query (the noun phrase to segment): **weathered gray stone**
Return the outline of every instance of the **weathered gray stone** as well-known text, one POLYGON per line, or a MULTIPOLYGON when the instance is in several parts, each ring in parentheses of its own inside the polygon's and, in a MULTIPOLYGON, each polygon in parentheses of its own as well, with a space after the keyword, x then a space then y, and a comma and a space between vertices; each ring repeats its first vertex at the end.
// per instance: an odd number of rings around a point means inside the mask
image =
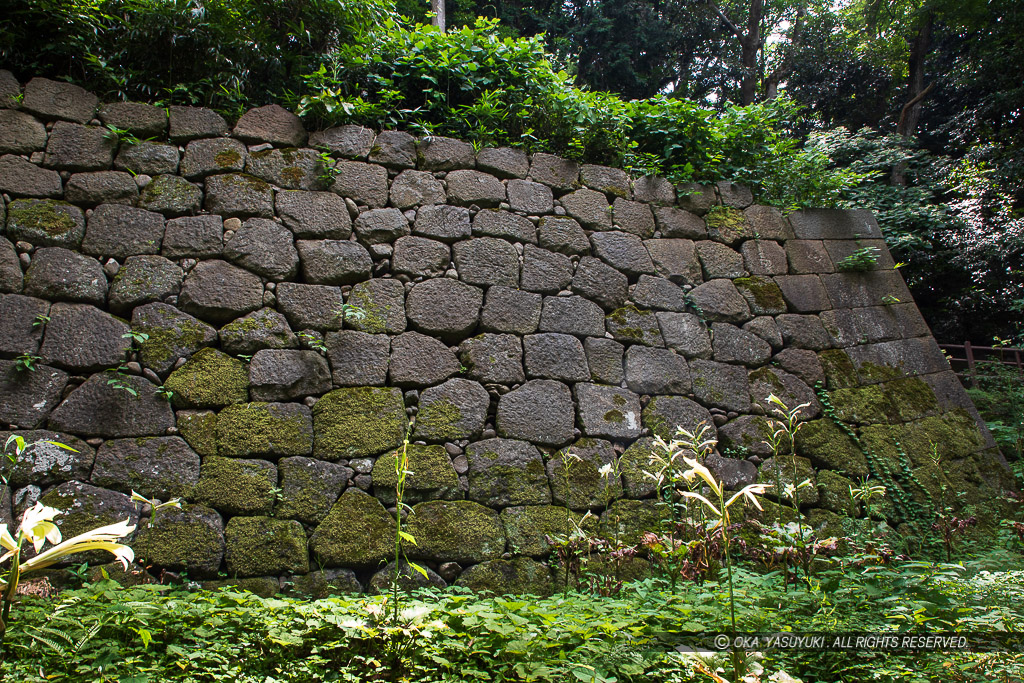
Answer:
POLYGON ((586 381, 590 379, 590 372, 582 343, 577 338, 570 335, 554 333, 541 333, 523 337, 524 361, 527 375, 531 378, 553 379, 568 382, 586 381))
POLYGON ((306 143, 307 134, 299 118, 294 114, 275 104, 249 109, 238 121, 233 131, 233 135, 248 142, 267 142, 278 146, 297 147, 306 143))
POLYGON ((654 207, 654 214, 657 228, 663 238, 681 238, 701 240, 707 238, 707 229, 702 218, 692 213, 670 206, 654 207))
POLYGON ((444 243, 429 239, 413 236, 406 236, 395 240, 392 261, 392 272, 417 277, 438 277, 444 274, 450 261, 450 248, 444 243))
POLYGON ((130 174, 126 172, 116 171, 100 171, 87 173, 77 173, 71 176, 66 187, 65 197, 70 202, 83 205, 94 206, 98 204, 107 203, 134 205, 139 197, 138 186, 130 174))
POLYGON ((524 290, 549 294, 555 294, 569 286, 573 278, 573 266, 569 257, 563 254, 555 253, 528 244, 524 246, 521 286, 524 290))
POLYGON ((21 85, 11 72, 5 69, 0 69, 0 108, 15 108, 19 107, 22 93, 21 85))
POLYGON ((765 367, 751 372, 749 376, 749 382, 752 402, 766 414, 777 416, 776 407, 767 400, 772 395, 776 395, 790 410, 804 405, 799 412, 802 420, 813 419, 821 415, 822 407, 815 394, 814 390, 797 377, 779 369, 765 367))
MULTIPOLYGON (((248 458, 259 457, 276 458, 290 456, 309 456, 313 449, 313 423, 310 408, 297 403, 254 403, 231 404, 218 413, 216 428, 219 455, 248 458)), ((272 479, 271 488, 276 484, 276 476, 272 479)))
POLYGON ((501 178, 525 178, 529 170, 529 160, 527 154, 521 149, 504 147, 500 148, 484 148, 479 151, 476 162, 478 169, 493 174, 501 178))
POLYGON ((472 234, 482 236, 497 237, 516 242, 537 243, 537 229, 530 220, 516 214, 501 210, 481 210, 472 219, 472 234))
POLYGON ((460 499, 464 497, 463 490, 460 486, 459 477, 445 448, 440 445, 428 445, 410 444, 374 460, 371 474, 374 495, 385 504, 392 506, 397 502, 396 488, 399 482, 399 476, 396 470, 401 453, 407 457, 406 474, 404 478, 404 489, 403 504, 407 505, 433 499, 460 499))
POLYGON ((529 214, 542 214, 551 213, 553 209, 553 193, 548 186, 530 181, 516 179, 508 181, 507 188, 507 194, 509 205, 513 211, 518 211, 529 214))
MULTIPOLYGON (((654 396, 642 411, 642 424, 656 436, 668 441, 676 438, 680 427, 694 434, 703 425, 709 428, 708 436, 715 438, 715 429, 710 413, 702 405, 681 396, 654 396)), ((690 365, 693 370, 693 365, 705 361, 695 361, 690 365)))
POLYGON ((361 213, 355 221, 354 228, 358 240, 365 245, 383 244, 394 242, 397 238, 410 234, 409 222, 400 210, 393 208, 384 208, 382 209, 374 209, 361 213))
POLYGON ((345 466, 305 457, 298 456, 281 459, 278 463, 281 493, 273 511, 277 518, 295 519, 306 524, 316 525, 324 518, 347 485, 353 474, 353 470, 345 466))
POLYGON ((787 304, 796 313, 815 312, 829 309, 833 307, 818 275, 791 275, 789 276, 778 276, 774 278, 782 292, 787 304))
POLYGON ((448 173, 446 177, 448 202, 461 206, 496 207, 506 199, 505 186, 495 177, 489 174, 474 170, 456 170, 448 173))
POLYGON ((138 558, 155 567, 173 572, 186 571, 190 577, 205 578, 216 576, 224 556, 225 544, 223 534, 223 522, 219 514, 212 509, 201 505, 186 505, 179 509, 162 510, 156 518, 151 518, 141 524, 132 544, 138 558))
POLYGON ((295 283, 280 283, 275 290, 277 307, 286 317, 293 330, 339 330, 342 326, 342 319, 340 315, 344 302, 340 287, 334 286, 301 284, 295 283))
POLYGON ((472 144, 452 138, 437 136, 429 136, 417 140, 416 145, 418 166, 422 169, 428 171, 449 171, 457 169, 472 169, 475 165, 475 155, 472 144))
POLYGON ((340 386, 381 386, 385 384, 389 363, 390 339, 384 334, 372 334, 351 330, 328 333, 325 342, 328 358, 331 364, 333 384, 340 386))
POLYGON ((633 279, 643 273, 655 274, 654 263, 640 238, 634 235, 617 232, 609 233, 594 233, 590 237, 594 255, 633 279))
POLYGON ((112 281, 109 292, 109 305, 112 312, 124 316, 137 306, 152 302, 165 300, 168 296, 178 296, 184 277, 181 267, 160 256, 151 255, 129 256, 112 281))
MULTIPOLYGON (((857 252, 867 248, 874 248, 879 251, 874 252, 877 257, 873 263, 865 264, 867 266, 862 270, 890 270, 894 268, 895 263, 888 249, 884 240, 869 239, 867 240, 824 240, 824 247, 831 261, 836 266, 836 271, 844 271, 843 261, 857 252)), ((844 270, 851 270, 847 266, 844 270)))
POLYGON ((524 382, 525 378, 523 367, 523 350, 519 337, 512 334, 494 334, 487 333, 465 340, 460 344, 458 352, 460 362, 466 369, 466 376, 479 382, 505 385, 507 386, 524 382))
POLYGON ((186 147, 184 156, 180 163, 180 171, 182 175, 191 180, 196 180, 215 173, 238 172, 245 170, 247 155, 247 151, 245 145, 237 140, 230 138, 211 138, 191 141, 186 147))
POLYGON ((336 163, 334 167, 335 178, 331 187, 331 191, 343 197, 349 197, 358 204, 368 206, 372 208, 382 208, 387 205, 388 197, 387 170, 381 166, 359 162, 340 161, 336 163))
POLYGON ((559 191, 569 191, 579 187, 579 164, 550 154, 542 153, 532 155, 529 175, 530 179, 547 185, 559 191))
MULTIPOLYGON (((313 413, 315 432, 314 455, 319 458, 333 461, 343 457, 347 459, 374 456, 400 447, 406 435, 408 425, 401 391, 397 388, 353 387, 334 390, 323 396, 313 407, 313 413)), ((393 347, 399 342, 396 338, 393 347)))
POLYGON ((596 337, 587 337, 584 341, 584 347, 589 368, 591 381, 602 384, 620 385, 624 379, 623 364, 624 345, 609 339, 596 337))
POLYGON ((667 279, 645 275, 641 275, 631 295, 631 300, 641 307, 658 310, 682 312, 687 310, 688 304, 683 290, 667 279))
POLYGON ((99 111, 98 116, 105 125, 125 130, 132 134, 142 138, 147 138, 160 136, 166 133, 168 128, 168 115, 166 110, 161 107, 137 102, 115 102, 102 104, 99 111))
POLYGON ((318 190, 326 188, 324 163, 319 153, 314 150, 290 147, 283 149, 272 149, 249 153, 245 165, 246 172, 279 188, 295 190, 318 190))
POLYGON ((0 152, 5 153, 26 155, 44 148, 47 140, 47 133, 44 124, 25 113, 9 109, 1 109, 0 114, 0 152))
POLYGON ((924 339, 907 339, 859 346, 848 349, 847 353, 857 369, 862 384, 874 384, 895 374, 911 376, 949 371, 949 363, 932 337, 924 339), (879 373, 880 366, 887 366, 888 372, 879 373))
POLYGON ((247 220, 224 247, 224 256, 233 263, 257 274, 272 280, 284 280, 292 278, 298 271, 299 263, 299 255, 293 242, 292 233, 280 224, 271 220, 259 218, 252 218, 247 220))
POLYGON ((324 192, 285 191, 277 193, 275 200, 276 209, 284 224, 297 238, 314 239, 348 239, 352 232, 352 222, 344 201, 335 194, 324 192))
POLYGON ((416 140, 407 133, 399 131, 384 131, 376 136, 368 157, 370 162, 381 164, 390 168, 413 168, 416 164, 416 140))
POLYGON ((12 361, 0 360, 0 413, 4 422, 23 429, 34 429, 39 428, 58 404, 68 380, 68 375, 63 371, 44 365, 36 365, 34 371, 27 370, 12 361))
POLYGON ((698 285, 703 281, 701 264, 698 259, 693 241, 686 239, 655 239, 645 241, 644 244, 651 258, 657 274, 678 284, 698 285))
POLYGON ((153 303, 133 309, 131 321, 132 331, 148 336, 139 345, 139 361, 163 378, 171 371, 179 358, 188 358, 200 349, 214 345, 217 340, 217 333, 213 328, 172 306, 162 303, 153 303))
POLYGON ((635 393, 648 395, 661 394, 687 394, 691 387, 690 373, 684 357, 669 349, 652 348, 634 344, 627 350, 625 356, 625 376, 628 387, 635 393))
POLYGON ((606 316, 605 323, 608 331, 617 341, 656 347, 664 347, 665 343, 660 331, 660 325, 654 312, 646 310, 641 310, 632 305, 628 305, 614 311, 606 316))
POLYGON ((421 393, 413 438, 436 443, 478 438, 484 427, 490 400, 488 393, 478 382, 454 377, 437 386, 431 387, 421 393))
MULTIPOLYGON (((179 299, 179 307, 184 311, 199 318, 215 324, 224 324, 236 318, 261 308, 263 297, 263 284, 257 276, 247 271, 219 260, 202 261, 189 272, 184 281, 179 299)), ((278 293, 279 303, 281 298, 279 288, 278 293)))
POLYGON ((324 285, 340 285, 353 284, 369 278, 373 264, 372 260, 365 247, 355 242, 334 240, 298 240, 297 245, 303 279, 308 283, 324 285))
POLYGON ((698 215, 703 215, 713 206, 717 203, 717 198, 714 187, 709 185, 702 185, 690 182, 681 184, 677 186, 677 199, 679 206, 686 210, 694 213, 698 215))
POLYGON ((852 309, 845 308, 822 312, 819 317, 823 325, 831 338, 833 345, 839 348, 900 338, 902 334, 900 322, 888 307, 878 306, 852 309))
POLYGON ((744 210, 744 216, 756 239, 769 240, 788 240, 794 237, 793 231, 787 219, 778 208, 766 206, 753 205, 744 210))
POLYGON ((581 337, 590 336, 603 336, 605 331, 604 324, 604 313, 598 305, 588 300, 578 296, 549 296, 544 298, 540 321, 538 328, 540 332, 557 332, 581 337))
POLYGON ((611 208, 605 195, 599 192, 587 189, 581 189, 563 196, 560 201, 568 214, 579 221, 585 227, 595 230, 611 230, 613 226, 611 208))
POLYGON ((572 288, 574 292, 596 303, 607 310, 612 310, 623 305, 627 299, 629 281, 627 277, 602 261, 596 258, 584 256, 580 261, 572 278, 572 288))
POLYGON ((581 181, 585 186, 608 195, 631 198, 630 180, 626 172, 620 169, 590 164, 584 164, 581 169, 580 174, 581 181))
POLYGON ((652 496, 656 490, 656 480, 647 473, 655 474, 659 469, 656 457, 663 456, 653 437, 642 437, 631 444, 622 454, 619 459, 618 468, 621 474, 623 490, 626 497, 634 499, 644 498, 652 496))
POLYGON ((738 455, 755 455, 763 457, 771 455, 772 451, 769 441, 774 431, 768 420, 764 416, 742 415, 718 428, 719 444, 727 453, 732 452, 738 455))
POLYGON ((881 238, 882 234, 874 217, 870 211, 864 209, 848 210, 826 209, 814 209, 794 212, 788 217, 798 239, 840 239, 881 238))
POLYGON ((768 276, 785 275, 788 271, 788 264, 786 252, 779 244, 773 241, 759 239, 745 241, 742 245, 741 250, 743 257, 743 264, 746 270, 755 276, 764 275, 768 276))
POLYGON ((749 461, 736 458, 728 458, 712 452, 704 461, 705 466, 709 469, 717 480, 721 482, 725 490, 738 490, 755 482, 757 477, 757 467, 749 461))
POLYGON ((346 158, 359 159, 365 159, 369 154, 376 135, 371 129, 356 125, 348 124, 310 133, 308 141, 310 147, 319 148, 326 148, 332 153, 346 158))
POLYGON ((207 211, 224 216, 245 218, 253 216, 267 218, 273 217, 273 191, 269 183, 248 174, 230 173, 207 177, 205 184, 206 197, 204 207, 207 211))
POLYGON ((449 278, 438 278, 421 282, 413 286, 406 299, 406 314, 413 329, 449 340, 463 338, 469 335, 475 328, 479 319, 483 295, 482 290, 449 278))
POLYGON ((415 234, 436 239, 450 243, 470 236, 472 231, 469 212, 467 208, 442 205, 428 205, 418 209, 413 229, 415 234))
POLYGON ((912 301, 912 297, 898 270, 879 271, 827 274, 821 276, 821 280, 832 306, 824 306, 821 310, 829 308, 845 308, 875 306, 897 299, 892 303, 912 301))
POLYGON ((606 438, 615 441, 633 440, 641 435, 641 411, 639 397, 631 391, 622 388, 585 383, 580 383, 575 386, 575 391, 581 429, 586 436, 594 438, 606 438))
POLYGON ((705 240, 696 243, 696 251, 701 263, 705 279, 722 278, 739 278, 745 275, 743 258, 738 252, 723 244, 709 240, 705 240))
POLYGON ((550 380, 537 379, 528 381, 518 388, 501 396, 497 407, 496 424, 498 435, 504 438, 518 439, 549 446, 562 446, 573 438, 574 412, 571 391, 564 384, 550 380), (538 412, 537 406, 545 406, 544 411, 538 412))
POLYGON ((784 370, 794 375, 808 385, 813 387, 818 382, 825 383, 824 371, 817 354, 811 350, 791 348, 777 353, 771 360, 784 370))
MULTIPOLYGON (((128 495, 112 491, 75 481, 71 481, 62 484, 43 495, 39 500, 44 506, 55 508, 60 514, 56 515, 54 521, 64 539, 69 539, 92 530, 100 526, 126 522, 134 527, 139 521, 139 513, 137 507, 128 495)), ((95 552, 87 554, 73 554, 66 557, 72 562, 98 558, 103 562, 111 557, 106 553, 95 552)))
POLYGON ((44 430, 0 432, 0 438, 5 444, 11 435, 21 436, 28 445, 13 461, 5 457, 0 465, 0 471, 7 480, 9 486, 16 488, 31 485, 45 487, 71 480, 88 480, 90 475, 96 455, 96 450, 77 437, 67 434, 44 430), (66 445, 74 450, 65 449, 48 442, 55 442, 66 445))
POLYGON ((59 121, 53 126, 48 139, 43 163, 46 167, 67 171, 95 171, 109 169, 112 165, 118 139, 108 130, 93 126, 87 126, 59 121))
POLYGON ((590 253, 590 242, 582 227, 573 219, 565 217, 547 216, 540 220, 537 236, 539 245, 547 250, 570 255, 585 255, 590 253))
POLYGON ((819 351, 830 348, 831 344, 829 335, 825 330, 818 316, 808 315, 785 314, 776 317, 776 321, 783 339, 784 344, 789 347, 808 349, 819 351))
POLYGON ((789 267, 790 272, 796 274, 823 273, 832 273, 835 269, 822 241, 818 240, 789 240, 786 244, 786 251, 788 255, 789 267))
POLYGON ((712 239, 722 243, 734 246, 742 240, 758 237, 747 222, 744 214, 735 208, 728 206, 717 206, 711 208, 704 217, 705 223, 708 229, 708 236, 712 239))
POLYGON ((770 344, 773 350, 781 349, 783 345, 783 341, 781 333, 775 319, 769 316, 759 316, 749 321, 742 326, 743 329, 756 335, 763 340, 770 344))
POLYGON ((24 241, 38 247, 63 247, 69 249, 79 249, 85 232, 85 218, 81 209, 65 202, 46 199, 15 199, 7 208, 7 226, 6 233, 12 241, 24 241))
POLYGON ((88 219, 85 234, 80 248, 83 252, 94 256, 111 257, 121 260, 133 255, 159 253, 164 231, 164 218, 160 214, 132 207, 113 204, 103 204, 96 208, 88 219))
POLYGON ((156 142, 143 141, 133 145, 122 145, 114 161, 114 169, 153 176, 163 174, 172 174, 178 172, 179 164, 179 152, 175 146, 156 142))
POLYGON ((326 360, 319 354, 314 351, 275 349, 262 349, 254 355, 249 366, 250 393, 253 400, 270 402, 291 400, 308 396, 315 396, 325 393, 331 389, 331 373, 326 360))
POLYGON ((267 517, 240 517, 232 517, 225 526, 225 565, 228 573, 236 577, 266 576, 287 573, 307 574, 309 569, 306 534, 301 524, 294 520, 280 520, 267 517))
POLYGON ((100 263, 96 260, 59 247, 38 249, 25 276, 24 291, 26 295, 52 300, 91 303, 101 306, 106 303, 107 281, 100 263))
POLYGON ((392 182, 390 193, 390 201, 391 205, 400 209, 406 209, 429 204, 444 204, 446 200, 446 193, 440 182, 430 173, 424 171, 404 170, 392 182))
POLYGON ((44 329, 43 324, 49 311, 50 303, 45 300, 17 294, 0 294, 0 353, 16 356, 24 354, 34 355, 38 351, 44 329))
POLYGON ((174 414, 168 401, 157 392, 157 387, 145 378, 127 375, 119 378, 120 383, 132 389, 134 394, 109 384, 109 373, 96 373, 74 391, 51 413, 48 424, 49 428, 90 437, 114 438, 144 436, 164 436, 167 429, 175 426, 174 414))
POLYGON ((217 113, 207 108, 186 106, 173 106, 169 107, 169 137, 172 142, 178 143, 197 138, 218 137, 228 136, 229 128, 226 121, 217 113))
POLYGON ((41 168, 17 155, 5 154, 0 159, 0 192, 5 192, 17 196, 48 198, 56 198, 61 196, 62 190, 62 183, 59 172, 41 168))
POLYGON ((676 189, 669 180, 656 176, 643 176, 632 181, 634 200, 669 207, 676 203, 676 189))
POLYGON ((507 241, 490 237, 480 237, 458 242, 453 247, 454 262, 459 273, 459 279, 471 285, 489 286, 500 285, 515 287, 519 286, 519 264, 517 251, 507 241))
POLYGON ((84 124, 93 118, 99 103, 97 96, 80 87, 69 83, 38 77, 31 79, 25 86, 21 109, 47 120, 62 119, 84 124))
POLYGON ((704 405, 744 413, 750 410, 750 393, 746 367, 705 360, 692 360, 690 364, 694 396, 704 405))
POLYGON ((124 360, 132 340, 125 337, 130 330, 128 325, 107 313, 87 304, 57 303, 51 306, 43 342, 40 351, 44 363, 79 372, 92 372, 118 366, 124 360))
POLYGON ((538 294, 498 286, 488 288, 479 324, 483 330, 495 332, 507 332, 519 334, 527 334, 536 330, 541 318, 542 297, 538 294))
POLYGON ((723 180, 716 183, 717 190, 723 204, 730 207, 740 208, 744 208, 748 206, 752 203, 753 199, 752 193, 749 187, 726 180, 723 180))
POLYGON ((105 442, 97 452, 91 478, 93 484, 129 494, 135 491, 144 496, 165 501, 172 498, 190 496, 194 485, 198 482, 200 471, 200 458, 179 436, 142 439, 116 439, 105 442))
POLYGON ((249 374, 247 366, 239 359, 233 358, 214 348, 200 348, 188 360, 169 375, 164 385, 168 391, 173 392, 172 399, 176 407, 191 408, 218 408, 245 402, 249 399, 249 374))
POLYGON ((622 496, 621 480, 617 474, 600 474, 602 467, 614 467, 616 455, 610 442, 598 439, 581 438, 547 461, 547 472, 551 485, 553 502, 575 510, 596 509, 606 506, 610 500, 622 496))
POLYGON ((730 363, 736 363, 752 367, 757 367, 765 364, 771 356, 771 346, 766 342, 752 333, 726 323, 712 323, 712 343, 715 361, 730 363))
POLYGON ((361 311, 361 315, 351 314, 344 318, 345 328, 376 334, 380 333, 397 334, 405 331, 407 326, 405 311, 405 289, 399 281, 391 279, 373 279, 354 285, 348 299, 348 305, 361 311))
POLYGON ((613 216, 615 227, 628 233, 637 235, 644 239, 653 237, 655 230, 655 220, 650 207, 646 204, 632 201, 620 197, 615 200, 613 211, 613 216))
POLYGON ((725 279, 715 279, 701 284, 689 292, 691 305, 708 321, 725 322, 740 324, 749 320, 752 316, 746 300, 739 292, 731 280, 725 279))
POLYGON ((223 222, 220 216, 190 216, 172 219, 167 221, 161 248, 161 255, 168 259, 177 260, 185 258, 205 259, 218 258, 223 254, 223 222))
POLYGON ((454 354, 437 339, 414 332, 406 332, 391 339, 391 354, 389 362, 389 376, 391 383, 402 387, 428 386, 440 383, 459 372, 460 366, 454 354))
POLYGON ((218 334, 221 348, 228 354, 253 356, 260 349, 283 349, 298 348, 299 341, 290 328, 286 319, 281 313, 269 308, 263 308, 222 326, 218 334))
POLYGON ((707 327, 697 315, 689 313, 667 312, 658 312, 656 315, 661 333, 667 347, 681 353, 687 358, 702 358, 706 359, 712 357, 712 347, 707 327))
POLYGON ((23 275, 20 261, 14 246, 9 240, 0 237, 0 292, 8 292, 17 293, 23 290, 23 275))

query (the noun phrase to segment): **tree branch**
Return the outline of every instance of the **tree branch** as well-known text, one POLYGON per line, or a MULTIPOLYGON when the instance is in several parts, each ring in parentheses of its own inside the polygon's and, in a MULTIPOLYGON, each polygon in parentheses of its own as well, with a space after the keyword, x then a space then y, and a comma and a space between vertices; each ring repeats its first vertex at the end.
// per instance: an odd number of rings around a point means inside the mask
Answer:
POLYGON ((935 82, 933 81, 923 90, 903 106, 897 127, 898 131, 902 129, 905 124, 908 114, 911 108, 923 100, 935 86, 935 82))
POLYGON ((738 38, 742 40, 744 39, 744 34, 728 17, 718 6, 713 0, 707 0, 707 4, 714 10, 719 17, 726 25, 729 30, 738 38))

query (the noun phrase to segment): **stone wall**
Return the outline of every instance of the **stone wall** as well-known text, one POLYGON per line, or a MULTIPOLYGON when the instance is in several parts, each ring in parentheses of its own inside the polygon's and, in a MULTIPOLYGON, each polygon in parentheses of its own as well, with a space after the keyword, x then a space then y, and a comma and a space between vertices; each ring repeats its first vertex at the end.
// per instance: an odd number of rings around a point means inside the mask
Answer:
POLYGON ((749 190, 731 183, 676 188, 668 181, 511 149, 480 149, 456 140, 347 126, 307 134, 298 118, 276 105, 253 109, 232 126, 210 109, 103 103, 75 86, 35 78, 24 87, 0 71, 0 292, 0 425, 32 439, 54 439, 75 446, 77 454, 42 446, 4 469, 12 488, 2 499, 5 517, 39 500, 67 511, 60 523, 65 535, 126 517, 140 525, 131 543, 145 564, 206 580, 225 575, 269 591, 282 579, 316 591, 376 586, 392 548, 395 450, 411 430, 408 531, 419 541, 408 554, 429 567, 432 582, 544 591, 549 581, 547 536, 565 533, 563 506, 597 515, 605 529, 616 517, 631 539, 656 515, 649 463, 653 439, 703 422, 717 428, 720 450, 707 463, 733 487, 771 476, 764 408, 772 392, 791 405, 806 403, 796 465, 815 485, 800 491, 802 504, 819 527, 859 512, 849 499, 848 485, 870 474, 895 488, 887 513, 893 525, 933 499, 944 482, 980 501, 1005 482, 998 452, 928 331, 868 212, 820 210, 789 214, 753 203, 749 190), (149 498, 186 500, 183 510, 160 511, 155 523, 128 498, 132 489, 149 498), (837 272, 837 262, 868 245, 882 254, 867 272, 837 272), (827 387, 835 421, 825 414, 816 386, 827 387), (604 481, 597 470, 617 460, 621 475, 604 481), (579 457, 565 474, 565 449, 579 457))

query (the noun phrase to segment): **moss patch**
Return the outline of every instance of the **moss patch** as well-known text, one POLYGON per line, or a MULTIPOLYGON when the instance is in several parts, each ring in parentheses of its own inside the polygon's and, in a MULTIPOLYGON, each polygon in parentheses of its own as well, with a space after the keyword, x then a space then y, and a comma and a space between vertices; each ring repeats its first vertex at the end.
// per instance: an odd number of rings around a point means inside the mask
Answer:
POLYGON ((408 426, 402 392, 398 388, 353 387, 334 390, 324 395, 313 407, 313 418, 315 434, 314 455, 319 458, 329 460, 371 456, 395 449, 402 444, 408 426))
POLYGON ((640 309, 630 304, 615 310, 606 316, 606 325, 608 330, 616 340, 621 342, 634 343, 650 346, 659 346, 664 345, 656 315, 651 311, 640 309))
POLYGON ((215 349, 203 348, 196 352, 188 361, 169 376, 165 384, 167 388, 174 392, 173 401, 177 407, 192 408, 222 407, 248 400, 248 388, 249 384, 248 367, 241 361, 215 349))
POLYGON ((858 386, 859 382, 857 373, 852 361, 844 350, 832 349, 818 353, 818 357, 826 376, 828 389, 835 389, 858 386))
POLYGON ((211 411, 177 411, 176 416, 176 424, 180 435, 197 454, 204 457, 217 454, 217 415, 211 411))
POLYGON ((858 478, 867 476, 869 472, 867 459, 854 441, 829 419, 821 419, 805 423, 797 433, 796 446, 797 454, 809 458, 815 465, 840 472, 852 477, 858 478))
POLYGON ((417 545, 406 548, 410 556, 440 562, 452 561, 462 563, 474 563, 499 558, 504 551, 506 541, 502 526, 495 511, 471 501, 429 501, 415 505, 407 521, 407 531, 417 540, 417 545))
MULTIPOLYGON (((444 447, 440 445, 421 445, 409 444, 408 449, 408 470, 412 473, 407 476, 404 501, 409 504, 437 498, 452 499, 461 497, 458 476, 444 447)), ((372 475, 375 496, 386 504, 393 505, 395 501, 394 489, 398 479, 396 466, 399 451, 393 451, 377 459, 373 466, 372 475)))
POLYGON ((220 412, 217 419, 218 454, 245 457, 263 456, 267 457, 306 456, 311 454, 313 445, 312 423, 308 409, 298 404, 288 403, 279 404, 254 402, 229 406, 220 412))
POLYGON ((463 416, 459 406, 446 397, 441 398, 422 405, 416 419, 416 437, 431 441, 445 441, 459 438, 463 436, 459 423, 463 416))
POLYGON ((734 278, 733 282, 742 296, 747 300, 751 307, 751 311, 756 315, 770 315, 784 313, 788 310, 781 290, 775 282, 769 278, 761 277, 734 278))
POLYGON ((131 545, 135 551, 137 557, 157 567, 173 571, 188 571, 190 576, 200 578, 215 576, 224 554, 224 540, 219 518, 216 512, 203 506, 188 505, 179 510, 160 511, 157 516, 155 524, 149 521, 141 525, 131 545))
POLYGON ((287 573, 306 574, 309 570, 306 536, 301 524, 292 520, 279 520, 268 517, 234 517, 228 523, 225 529, 226 550, 225 561, 228 573, 238 577, 249 577, 287 573))
POLYGON ((466 587, 477 592, 486 592, 498 595, 512 595, 527 594, 545 597, 551 595, 553 588, 551 571, 547 566, 525 557, 518 557, 510 560, 500 559, 492 560, 478 564, 464 571, 455 584, 466 587))
POLYGON ((394 550, 394 520, 377 499, 357 489, 348 489, 338 500, 313 533, 310 540, 310 548, 321 565, 331 567, 371 568, 384 561, 394 550))
POLYGON ((61 200, 14 200, 8 208, 8 229, 17 237, 34 242, 39 242, 34 237, 60 238, 73 231, 78 225, 71 213, 75 209, 68 203, 61 200))
POLYGON ((597 520, 593 515, 584 519, 584 515, 571 511, 567 512, 563 506, 543 505, 507 507, 500 512, 500 519, 507 538, 509 551, 516 554, 538 557, 548 556, 552 548, 548 539, 567 538, 579 524, 584 530, 593 533, 597 528, 597 520))
POLYGON ((277 485, 277 471, 273 464, 260 460, 244 460, 212 456, 204 459, 201 468, 200 477, 193 494, 196 500, 229 515, 261 515, 270 513, 274 500, 273 490, 277 485))

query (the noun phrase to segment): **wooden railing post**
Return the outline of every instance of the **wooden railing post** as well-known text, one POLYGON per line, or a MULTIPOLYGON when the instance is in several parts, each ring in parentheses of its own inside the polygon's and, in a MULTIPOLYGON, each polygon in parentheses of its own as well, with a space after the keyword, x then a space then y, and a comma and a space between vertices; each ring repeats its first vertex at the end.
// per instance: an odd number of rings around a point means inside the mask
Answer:
POLYGON ((971 387, 977 389, 979 387, 972 347, 970 341, 965 341, 964 344, 965 355, 971 380, 971 387))

